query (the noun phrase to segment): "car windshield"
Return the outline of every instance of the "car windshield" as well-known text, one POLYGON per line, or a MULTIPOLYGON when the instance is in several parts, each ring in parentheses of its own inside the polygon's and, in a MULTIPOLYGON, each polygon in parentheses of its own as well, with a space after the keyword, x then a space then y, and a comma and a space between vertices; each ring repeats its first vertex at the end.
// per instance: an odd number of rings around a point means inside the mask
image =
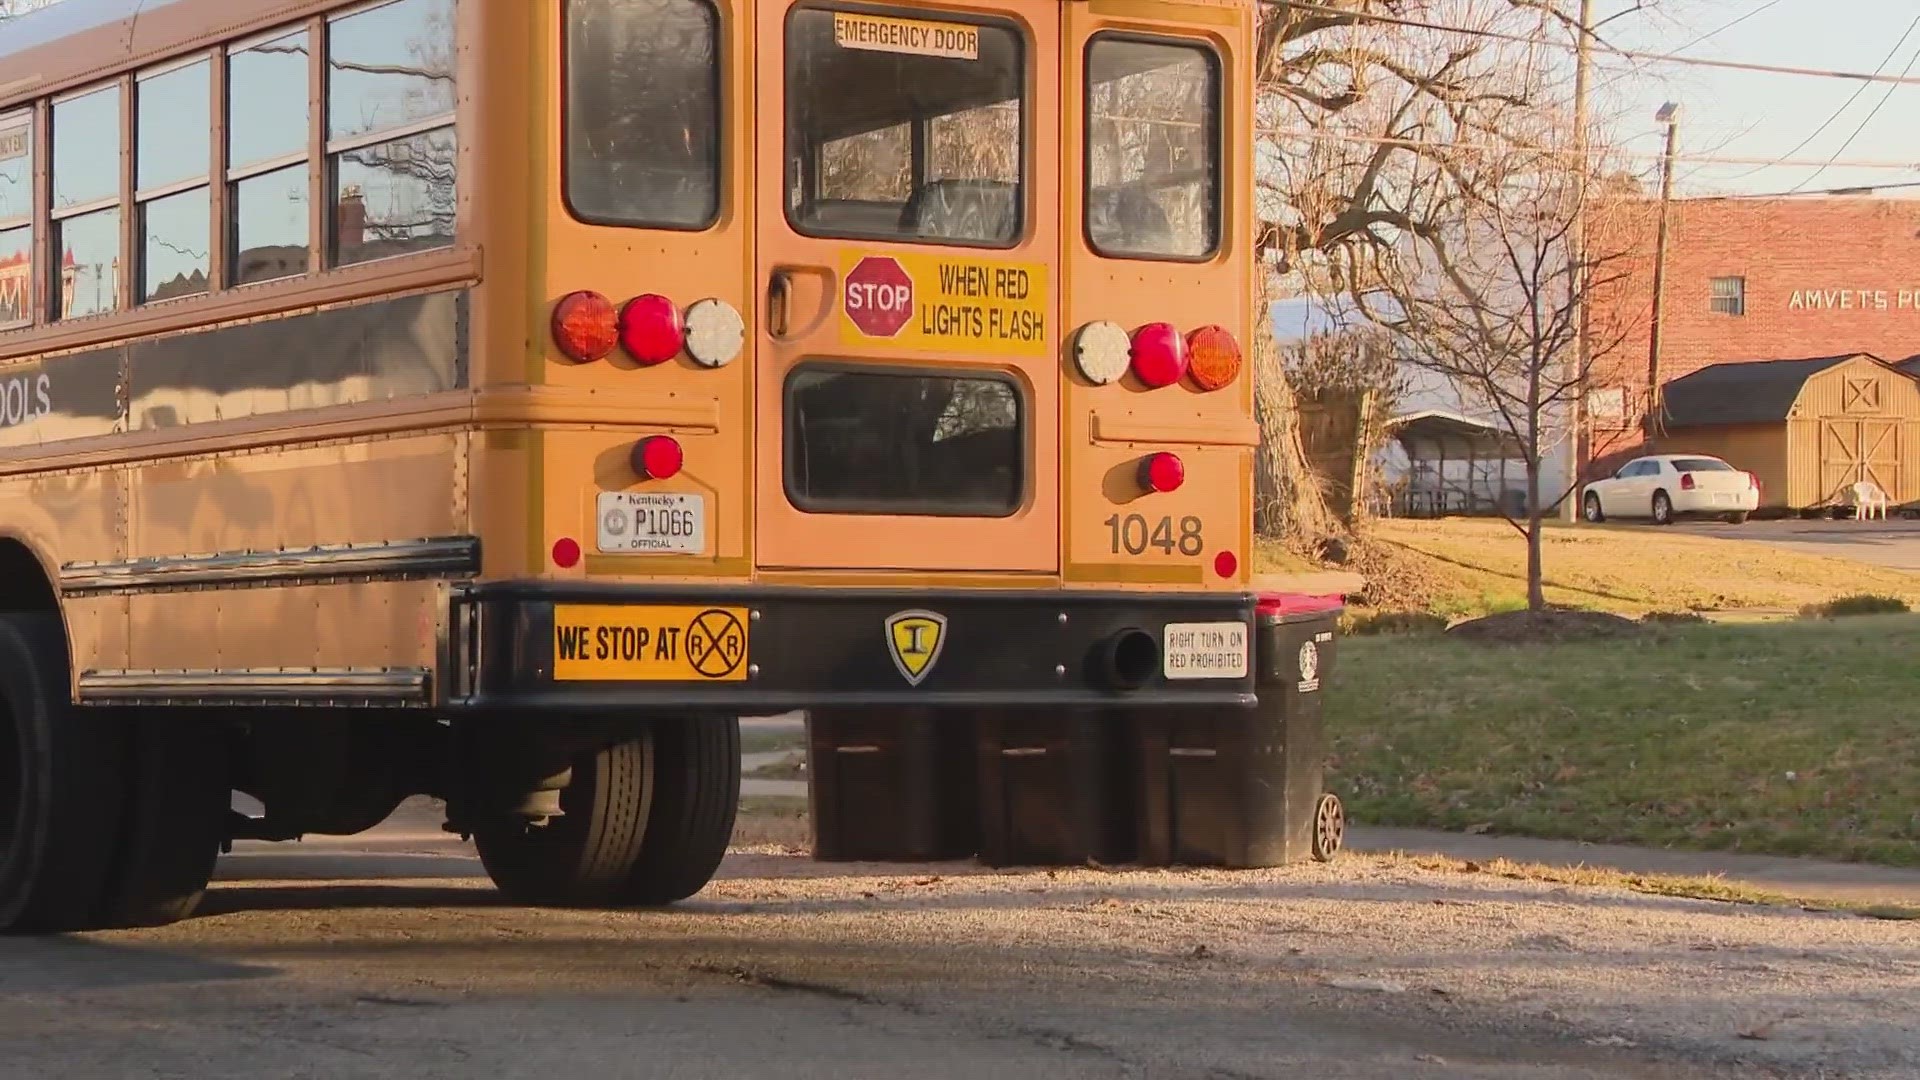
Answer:
POLYGON ((1688 458, 1674 460, 1672 464, 1677 472, 1730 472, 1734 471, 1731 466, 1720 460, 1708 458, 1688 458))

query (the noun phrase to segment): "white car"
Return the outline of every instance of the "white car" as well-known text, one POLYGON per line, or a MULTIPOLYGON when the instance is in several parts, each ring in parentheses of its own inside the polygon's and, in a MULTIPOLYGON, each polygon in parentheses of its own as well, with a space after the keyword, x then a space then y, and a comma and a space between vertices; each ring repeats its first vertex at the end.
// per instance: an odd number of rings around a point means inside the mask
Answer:
POLYGON ((1637 458, 1624 465, 1613 477, 1587 484, 1582 502, 1583 516, 1589 523, 1599 523, 1611 518, 1642 518, 1664 526, 1682 518, 1714 517, 1739 524, 1759 507, 1760 483, 1753 474, 1736 469, 1723 460, 1707 455, 1670 454, 1637 458))

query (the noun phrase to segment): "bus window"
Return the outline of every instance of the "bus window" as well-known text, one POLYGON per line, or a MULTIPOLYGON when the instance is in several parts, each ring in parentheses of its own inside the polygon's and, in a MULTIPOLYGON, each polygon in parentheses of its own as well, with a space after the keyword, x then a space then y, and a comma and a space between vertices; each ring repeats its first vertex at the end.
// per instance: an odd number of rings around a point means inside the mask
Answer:
POLYGON ((228 74, 229 279, 237 286, 302 275, 310 269, 309 174, 307 149, 311 107, 308 74, 311 60, 307 33, 300 31, 230 52, 228 74))
POLYGON ((786 460, 788 497, 798 509, 811 512, 1006 517, 1022 503, 1026 476, 1023 410, 1018 388, 1009 377, 991 374, 952 375, 874 367, 810 364, 797 368, 787 382, 786 460))
POLYGON ((22 324, 32 319, 33 181, 31 116, 23 112, 0 118, 0 327, 22 324))
POLYGON ((787 28, 789 218, 796 230, 809 235, 1009 246, 1019 238, 1023 197, 1024 58, 1020 34, 1005 25, 914 21, 914 27, 937 32, 913 52, 887 37, 899 24, 885 17, 817 9, 794 10, 787 28))
POLYGON ((65 319, 116 311, 119 305, 120 225, 120 87, 111 86, 54 104, 53 116, 53 215, 55 222, 54 246, 63 259, 57 311, 65 319))
POLYGON ((719 216, 721 134, 717 11, 708 0, 569 0, 567 6, 566 193, 573 214, 594 224, 703 230, 719 216))
POLYGON ((1089 243, 1100 255, 1158 259, 1198 259, 1210 255, 1218 244, 1220 207, 1220 82, 1217 56, 1204 46, 1100 35, 1090 43, 1087 66, 1086 226, 1089 243))
POLYGON ((398 0, 336 19, 328 32, 329 146, 332 185, 331 264, 343 266, 448 246, 454 239, 456 205, 455 74, 453 0, 398 0))
POLYGON ((183 67, 143 75, 136 81, 136 209, 140 240, 137 297, 142 304, 206 293, 209 289, 211 220, 210 159, 211 152, 210 63, 203 59, 183 67))

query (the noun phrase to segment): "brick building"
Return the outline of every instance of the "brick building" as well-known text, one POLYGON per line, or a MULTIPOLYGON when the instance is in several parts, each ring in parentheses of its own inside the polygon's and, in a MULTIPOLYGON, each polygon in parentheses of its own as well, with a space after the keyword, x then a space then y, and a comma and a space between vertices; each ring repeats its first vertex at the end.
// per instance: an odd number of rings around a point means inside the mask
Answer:
MULTIPOLYGON (((1685 199, 1672 203, 1659 376, 1662 385, 1713 364, 1869 353, 1894 364, 1920 353, 1920 201, 1862 198, 1685 199)), ((1607 471, 1620 457, 1640 451, 1648 371, 1657 203, 1636 202, 1602 215, 1591 248, 1597 263, 1612 253, 1626 253, 1595 270, 1598 277, 1625 274, 1614 286, 1596 290, 1588 310, 1594 343, 1609 347, 1596 356, 1584 459, 1588 476, 1607 471)))

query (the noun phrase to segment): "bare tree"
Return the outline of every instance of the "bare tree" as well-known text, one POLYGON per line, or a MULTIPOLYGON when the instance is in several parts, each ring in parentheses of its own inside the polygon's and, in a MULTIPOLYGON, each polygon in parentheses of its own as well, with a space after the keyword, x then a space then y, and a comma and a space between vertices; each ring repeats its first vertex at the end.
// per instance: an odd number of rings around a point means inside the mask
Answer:
POLYGON ((1580 173, 1588 164, 1551 151, 1493 147, 1464 151, 1436 163, 1427 197, 1445 204, 1451 220, 1382 266, 1382 291, 1392 304, 1367 303, 1372 318, 1401 341, 1411 361, 1442 376, 1507 436, 1524 469, 1527 485, 1524 514, 1506 516, 1528 545, 1528 597, 1531 610, 1544 610, 1542 534, 1547 517, 1577 487, 1547 476, 1543 465, 1558 450, 1578 451, 1573 419, 1596 360, 1605 362, 1626 336, 1627 320, 1597 313, 1585 322, 1589 345, 1582 360, 1576 347, 1586 296, 1616 286, 1638 253, 1621 247, 1630 231, 1607 227, 1607 216, 1618 200, 1591 200, 1582 214, 1582 192, 1607 190, 1580 173), (1585 249, 1575 243, 1575 230, 1586 224, 1585 249))
POLYGON ((0 21, 41 8, 50 6, 60 0, 0 0, 0 21))
MULTIPOLYGON (((1443 167, 1463 145, 1540 149, 1568 143, 1572 63, 1565 47, 1652 6, 1649 0, 1620 4, 1599 28, 1580 28, 1575 0, 1261 0, 1258 48, 1256 195, 1260 220, 1254 249, 1283 292, 1360 295, 1399 275, 1396 264, 1443 240, 1455 217, 1450 180, 1443 167)), ((1311 480, 1272 474, 1308 472, 1294 433, 1283 422, 1296 408, 1294 388, 1277 375, 1280 365, 1261 365, 1257 393, 1266 442, 1259 479, 1262 492, 1290 492, 1285 506, 1261 505, 1262 531, 1312 534, 1334 523, 1311 480)))

